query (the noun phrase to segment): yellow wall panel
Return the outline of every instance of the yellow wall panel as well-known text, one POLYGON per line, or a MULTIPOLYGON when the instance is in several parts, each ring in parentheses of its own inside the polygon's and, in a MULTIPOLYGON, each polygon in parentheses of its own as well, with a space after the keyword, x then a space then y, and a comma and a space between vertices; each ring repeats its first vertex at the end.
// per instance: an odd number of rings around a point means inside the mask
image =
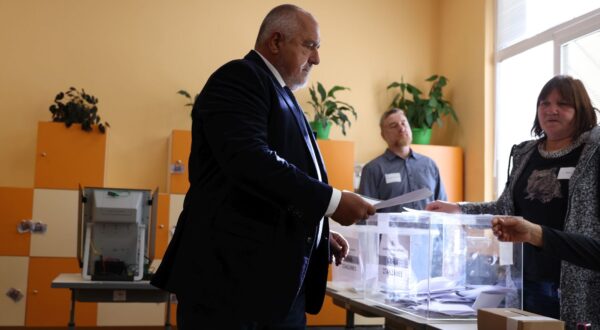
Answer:
POLYGON ((30 256, 36 256, 67 257, 77 257, 77 232, 78 210, 78 191, 70 190, 38 189, 34 189, 33 216, 33 221, 40 221, 48 225, 46 233, 33 233, 31 236, 31 245, 30 256))
MULTIPOLYGON (((61 273, 76 273, 81 271, 76 258, 53 258, 31 257, 29 264, 28 289, 28 301, 26 311, 26 326, 58 326, 65 327, 68 323, 70 312, 71 294, 69 289, 61 289, 51 288, 51 282, 61 273)), ((75 310, 75 324, 78 326, 96 326, 96 303, 83 303, 77 302, 75 310)))
POLYGON ((28 256, 30 248, 30 232, 20 233, 17 231, 17 227, 22 220, 30 220, 32 217, 33 189, 29 188, 18 188, 0 187, 0 243, 0 255, 15 256, 28 256))
POLYGON ((25 325, 25 315, 27 300, 27 285, 28 265, 29 261, 27 257, 0 256, 0 290, 2 290, 2 295, 0 299, 0 326, 21 326, 25 325), (8 298, 3 294, 12 288, 18 290, 23 294, 23 298, 16 302, 8 298))
POLYGON ((38 122, 38 130, 34 187, 39 188, 70 189, 77 189, 79 185, 85 186, 102 187, 104 183, 104 177, 106 146, 106 134, 100 134, 96 127, 92 132, 84 132, 79 124, 74 124, 69 128, 65 127, 64 123, 44 122, 38 122))

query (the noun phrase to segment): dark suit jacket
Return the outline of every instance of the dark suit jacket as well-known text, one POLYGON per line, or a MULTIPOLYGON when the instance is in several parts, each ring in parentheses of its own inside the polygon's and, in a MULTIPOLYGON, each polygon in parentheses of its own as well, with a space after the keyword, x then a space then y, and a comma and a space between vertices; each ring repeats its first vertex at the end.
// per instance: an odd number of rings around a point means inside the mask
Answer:
MULTIPOLYGON (((189 161, 189 174, 190 186, 174 235, 161 265, 152 280, 153 285, 214 307, 226 316, 238 317, 244 320, 267 322, 280 319, 287 314, 304 278, 306 289, 306 311, 317 314, 322 305, 325 290, 329 258, 329 228, 325 218, 321 240, 316 248, 315 239, 319 221, 326 211, 333 189, 317 179, 314 163, 298 125, 306 125, 306 118, 293 115, 292 101, 258 55, 252 51, 243 59, 230 62, 218 69, 209 79, 195 102, 193 110, 192 145, 189 161)), ((318 162, 326 183, 325 169, 311 132, 310 141, 317 154, 318 162)))

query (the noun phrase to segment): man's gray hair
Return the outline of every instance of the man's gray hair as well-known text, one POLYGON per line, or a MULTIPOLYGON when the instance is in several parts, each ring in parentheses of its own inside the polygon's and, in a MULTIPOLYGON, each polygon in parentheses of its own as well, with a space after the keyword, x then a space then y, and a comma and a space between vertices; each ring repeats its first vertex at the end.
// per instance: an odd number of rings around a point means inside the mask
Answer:
POLYGON ((284 37, 288 38, 298 31, 300 27, 297 17, 298 13, 304 13, 309 15, 311 14, 299 7, 291 4, 283 4, 272 9, 265 17, 260 27, 256 42, 255 47, 264 43, 273 33, 278 32, 282 33, 284 37))
POLYGON ((380 119, 379 126, 380 124, 380 128, 383 128, 383 126, 385 119, 391 115, 399 112, 406 116, 406 115, 403 110, 402 110, 398 108, 392 108, 383 113, 380 119))

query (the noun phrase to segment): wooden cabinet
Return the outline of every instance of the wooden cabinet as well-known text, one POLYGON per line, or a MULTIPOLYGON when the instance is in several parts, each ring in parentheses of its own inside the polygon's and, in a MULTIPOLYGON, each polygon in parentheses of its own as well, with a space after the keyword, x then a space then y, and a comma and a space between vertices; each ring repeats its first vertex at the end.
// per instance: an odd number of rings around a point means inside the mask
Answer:
POLYGON ((27 279, 29 258, 20 256, 0 256, 0 287, 2 291, 2 299, 0 299, 0 326, 25 326, 25 314, 27 302, 27 279), (16 302, 3 295, 10 289, 18 290, 23 295, 21 299, 16 302))
POLYGON ((170 198, 169 194, 160 193, 158 196, 158 206, 156 218, 155 239, 155 259, 162 259, 166 249, 169 239, 169 220, 170 198))
POLYGON ((329 180, 329 184, 338 189, 353 191, 354 158, 355 158, 354 149, 354 142, 349 141, 321 140, 317 140, 318 145, 325 164, 329 180))
POLYGON ((188 173, 188 161, 191 148, 191 131, 185 130, 173 130, 169 141, 168 188, 169 193, 176 194, 185 194, 189 188, 188 173))
POLYGON ((20 188, 0 187, 0 243, 0 256, 28 256, 30 249, 30 232, 19 233, 17 229, 22 220, 32 220, 33 189, 29 188, 20 188))
MULTIPOLYGON (((78 185, 102 187, 104 183, 106 144, 107 134, 101 134, 96 130, 89 132, 82 131, 78 123, 67 129, 63 123, 39 122, 38 127, 34 180, 34 188, 0 188, 0 281, 2 288, 16 287, 26 296, 17 302, 7 299, 0 300, 0 325, 51 326, 65 327, 68 322, 71 298, 70 292, 65 289, 51 289, 51 282, 58 274, 68 272, 72 273, 81 272, 76 257, 78 207, 78 185), (40 222, 48 226, 45 233, 17 233, 17 226, 22 220, 31 220, 35 223, 40 222)), ((96 325, 96 303, 77 303, 76 314, 77 325, 90 326, 96 325)))
POLYGON ((34 187, 39 188, 68 189, 77 189, 79 185, 85 186, 102 187, 104 183, 104 178, 107 134, 101 134, 95 129, 91 132, 82 131, 79 124, 73 124, 70 128, 66 128, 64 123, 46 122, 39 122, 38 127, 34 187))
MULTIPOLYGON (((26 326, 43 326, 64 327, 68 324, 71 300, 71 295, 70 290, 51 288, 51 282, 61 273, 74 273, 81 272, 76 258, 60 258, 38 257, 30 257, 29 266, 27 291, 26 326)), ((96 326, 97 303, 83 303, 77 302, 75 310, 75 324, 78 326, 96 326)))
POLYGON ((77 249, 78 191, 72 190, 40 189, 34 189, 33 206, 33 220, 42 222, 47 225, 47 231, 44 233, 33 233, 31 236, 31 245, 30 256, 57 257, 77 257, 77 249))
POLYGON ((460 147, 431 145, 411 145, 412 150, 429 157, 435 161, 440 171, 440 175, 448 197, 448 201, 455 202, 464 201, 464 194, 463 187, 464 187, 463 152, 460 147))

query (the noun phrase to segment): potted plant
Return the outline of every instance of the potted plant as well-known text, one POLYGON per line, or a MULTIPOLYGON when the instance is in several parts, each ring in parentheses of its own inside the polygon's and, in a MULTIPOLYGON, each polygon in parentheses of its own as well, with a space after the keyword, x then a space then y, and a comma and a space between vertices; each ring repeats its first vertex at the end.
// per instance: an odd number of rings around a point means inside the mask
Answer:
POLYGON ((98 98, 85 92, 83 88, 79 91, 74 87, 70 87, 66 92, 59 92, 54 99, 54 103, 49 107, 52 114, 52 121, 65 123, 65 126, 70 127, 74 124, 81 124, 81 129, 88 132, 92 131, 92 125, 98 125, 98 130, 102 133, 106 132, 106 128, 111 127, 107 122, 101 123, 98 114, 98 108, 96 105, 98 102, 98 98))
MULTIPOLYGON (((189 101, 184 105, 187 107, 193 108, 193 107, 195 100, 198 96, 198 94, 193 98, 192 98, 190 93, 185 90, 180 90, 176 93, 185 97, 189 101)), ((191 111, 190 113, 190 117, 192 115, 191 111)))
POLYGON ((320 82, 317 82, 316 89, 314 85, 309 88, 311 99, 308 103, 314 108, 314 120, 310 123, 311 127, 316 133, 318 139, 328 139, 330 129, 333 123, 341 127, 343 135, 346 135, 346 125, 351 126, 349 114, 353 115, 356 120, 357 114, 353 106, 336 98, 335 95, 336 92, 350 89, 346 87, 335 85, 328 92, 320 82))
POLYGON ((412 84, 406 83, 402 80, 400 83, 394 82, 389 85, 387 89, 399 88, 390 106, 403 110, 411 127, 413 138, 413 143, 420 144, 428 144, 431 136, 431 129, 434 123, 442 126, 442 117, 449 115, 453 118, 456 123, 458 120, 456 114, 450 102, 443 98, 442 88, 447 85, 448 80, 445 76, 439 75, 433 75, 425 80, 433 83, 426 98, 421 98, 422 92, 412 84))
POLYGON ((65 92, 59 92, 56 96, 53 104, 49 108, 54 122, 64 122, 68 128, 75 123, 81 124, 82 131, 91 131, 93 125, 97 124, 100 132, 105 133, 106 128, 110 127, 108 122, 101 123, 100 118, 97 114, 98 109, 97 107, 98 99, 92 95, 86 93, 82 88, 80 92, 75 87, 71 87, 65 92))

